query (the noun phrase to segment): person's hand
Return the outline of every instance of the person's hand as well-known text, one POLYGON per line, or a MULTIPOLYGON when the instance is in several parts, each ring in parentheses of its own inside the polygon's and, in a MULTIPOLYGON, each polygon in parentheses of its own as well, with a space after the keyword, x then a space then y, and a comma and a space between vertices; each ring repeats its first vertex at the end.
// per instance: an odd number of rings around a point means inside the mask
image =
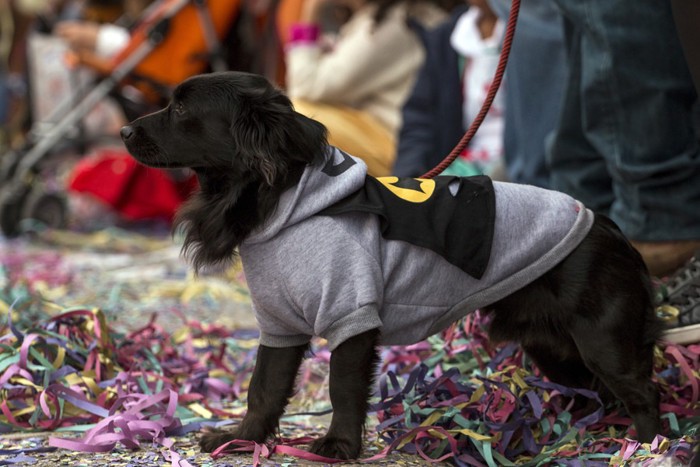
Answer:
POLYGON ((66 41, 67 45, 72 49, 76 51, 94 51, 96 46, 100 25, 96 23, 81 21, 65 21, 57 24, 54 30, 56 35, 66 41))

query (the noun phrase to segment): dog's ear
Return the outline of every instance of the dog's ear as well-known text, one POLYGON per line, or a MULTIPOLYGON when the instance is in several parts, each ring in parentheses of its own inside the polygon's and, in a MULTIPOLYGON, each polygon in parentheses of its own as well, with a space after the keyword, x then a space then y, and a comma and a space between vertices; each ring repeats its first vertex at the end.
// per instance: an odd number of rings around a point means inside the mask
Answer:
POLYGON ((295 136, 290 138, 290 149, 292 158, 302 160, 307 163, 312 163, 319 162, 322 158, 323 151, 328 144, 327 137, 327 129, 323 124, 293 110, 293 122, 290 126, 290 133, 295 136))
POLYGON ((279 173, 286 169, 286 165, 283 159, 279 156, 280 146, 279 141, 273 136, 279 132, 275 127, 281 124, 279 116, 280 110, 264 99, 244 98, 237 103, 230 129, 237 155, 242 163, 247 169, 260 176, 266 184, 273 185, 279 173))
POLYGON ((259 175, 264 183, 273 186, 280 177, 284 177, 291 165, 300 163, 307 164, 318 160, 327 142, 325 126, 302 115, 295 111, 289 99, 277 89, 270 86, 253 95, 245 96, 238 102, 230 129, 238 155, 246 167, 259 175))

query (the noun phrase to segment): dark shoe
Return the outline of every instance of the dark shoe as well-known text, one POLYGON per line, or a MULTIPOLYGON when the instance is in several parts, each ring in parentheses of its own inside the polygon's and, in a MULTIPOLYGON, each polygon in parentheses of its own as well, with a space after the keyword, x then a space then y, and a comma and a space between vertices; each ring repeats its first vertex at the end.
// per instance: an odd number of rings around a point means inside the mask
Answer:
POLYGON ((664 290, 664 296, 669 298, 676 295, 694 280, 700 277, 700 250, 696 250, 691 258, 679 269, 665 280, 662 285, 664 290))
POLYGON ((673 294, 669 294, 667 302, 657 307, 657 312, 662 319, 666 322, 667 327, 664 333, 664 339, 677 344, 688 344, 700 342, 700 277, 695 277, 687 283, 684 287, 674 290, 673 294))

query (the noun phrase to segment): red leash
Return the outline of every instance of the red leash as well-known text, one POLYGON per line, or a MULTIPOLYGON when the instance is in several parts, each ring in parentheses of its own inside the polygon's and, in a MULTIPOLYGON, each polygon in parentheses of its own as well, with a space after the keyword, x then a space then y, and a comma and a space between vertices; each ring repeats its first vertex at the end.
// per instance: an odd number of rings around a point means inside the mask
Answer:
POLYGON ((465 149, 482 123, 490 108, 497 92, 500 87, 509 57, 518 17, 520 6, 520 0, 512 0, 509 16, 498 66, 496 70, 492 84, 489 89, 487 96, 478 114, 467 131, 449 155, 444 159, 435 167, 419 178, 432 178, 438 175, 450 165, 465 149))

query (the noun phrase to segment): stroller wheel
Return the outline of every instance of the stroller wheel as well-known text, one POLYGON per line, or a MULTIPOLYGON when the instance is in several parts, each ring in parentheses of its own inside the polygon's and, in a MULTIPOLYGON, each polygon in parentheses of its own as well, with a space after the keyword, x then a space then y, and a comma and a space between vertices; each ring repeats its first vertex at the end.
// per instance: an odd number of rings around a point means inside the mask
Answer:
POLYGON ((21 213, 21 219, 31 219, 39 222, 43 227, 52 228, 64 228, 67 223, 67 203, 65 197, 57 193, 52 193, 43 191, 41 186, 35 186, 28 195, 24 201, 21 213))
POLYGON ((32 188, 27 183, 15 182, 6 183, 4 187, 0 190, 0 228, 7 237, 14 237, 20 234, 19 224, 22 216, 22 208, 32 188))
POLYGON ((55 193, 48 193, 43 190, 41 185, 32 186, 21 182, 14 181, 8 184, 0 190, 0 227, 4 235, 8 237, 15 237, 22 233, 21 225, 23 221, 31 219, 38 222, 41 226, 51 228, 64 228, 67 222, 67 204, 63 196, 55 193))

